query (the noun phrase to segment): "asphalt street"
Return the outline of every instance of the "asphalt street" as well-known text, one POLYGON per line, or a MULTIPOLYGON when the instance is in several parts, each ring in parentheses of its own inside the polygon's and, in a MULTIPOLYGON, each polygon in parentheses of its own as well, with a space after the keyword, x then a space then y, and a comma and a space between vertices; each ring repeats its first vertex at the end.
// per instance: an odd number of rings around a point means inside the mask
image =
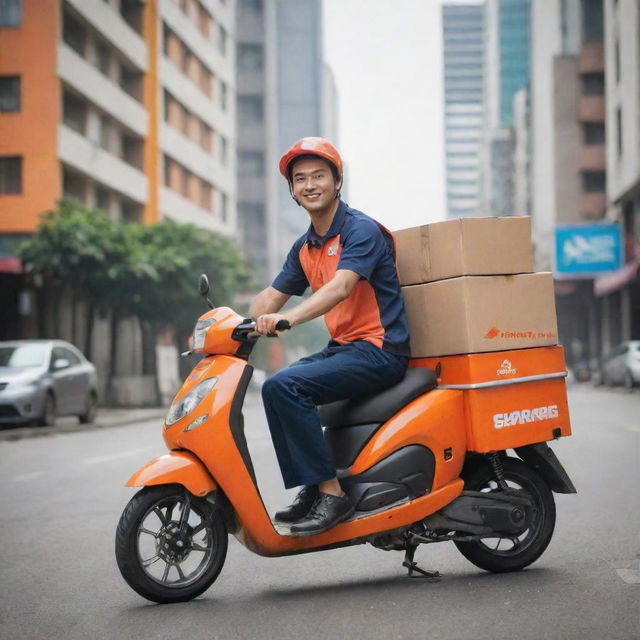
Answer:
MULTIPOLYGON (((0 639, 129 639, 323 639, 562 640, 632 640, 640 638, 639 534, 640 530, 639 488, 640 394, 573 385, 570 396, 574 435, 552 445, 580 492, 576 495, 555 495, 558 511, 555 535, 547 551, 532 567, 519 573, 495 575, 481 571, 465 560, 451 543, 419 548, 416 558, 422 567, 439 570, 444 576, 437 581, 408 578, 401 565, 402 554, 362 546, 277 559, 259 558, 231 539, 226 564, 214 585, 196 601, 174 605, 154 605, 141 598, 121 579, 114 558, 114 532, 120 513, 135 491, 123 486, 130 475, 149 459, 164 452, 160 420, 109 428, 0 442, 0 493, 1 498, 0 557, 2 588, 0 592, 0 639)), ((292 494, 283 490, 266 424, 257 397, 251 396, 245 408, 247 434, 261 491, 271 513, 288 502, 292 494)))

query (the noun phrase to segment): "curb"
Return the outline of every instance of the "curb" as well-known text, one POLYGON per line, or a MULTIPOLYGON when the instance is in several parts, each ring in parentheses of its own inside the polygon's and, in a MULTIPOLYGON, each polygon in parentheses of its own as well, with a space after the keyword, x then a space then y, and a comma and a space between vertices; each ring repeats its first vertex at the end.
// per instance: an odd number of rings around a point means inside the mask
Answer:
MULTIPOLYGON (((100 430, 154 420, 163 420, 168 408, 162 407, 148 409, 144 415, 140 413, 132 416, 121 415, 109 418, 109 410, 105 410, 102 416, 98 410, 97 422, 82 425, 73 417, 62 417, 58 419, 55 425, 49 427, 29 426, 20 426, 0 429, 0 441, 15 441, 30 438, 55 436, 60 434, 75 433, 85 431, 100 430)), ((132 413, 141 410, 132 409, 132 413)))

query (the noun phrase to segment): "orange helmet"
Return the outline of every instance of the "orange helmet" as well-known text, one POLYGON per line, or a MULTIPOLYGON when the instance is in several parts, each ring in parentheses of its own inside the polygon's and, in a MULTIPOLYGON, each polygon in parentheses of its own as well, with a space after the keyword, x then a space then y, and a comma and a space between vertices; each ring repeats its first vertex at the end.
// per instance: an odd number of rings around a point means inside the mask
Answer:
POLYGON ((343 166, 341 157, 338 151, 330 142, 323 138, 319 137, 305 137, 295 143, 281 158, 279 164, 279 168, 282 175, 289 181, 288 169, 292 161, 299 156, 308 155, 312 155, 317 156, 331 163, 336 169, 340 180, 342 179, 343 171, 343 166))

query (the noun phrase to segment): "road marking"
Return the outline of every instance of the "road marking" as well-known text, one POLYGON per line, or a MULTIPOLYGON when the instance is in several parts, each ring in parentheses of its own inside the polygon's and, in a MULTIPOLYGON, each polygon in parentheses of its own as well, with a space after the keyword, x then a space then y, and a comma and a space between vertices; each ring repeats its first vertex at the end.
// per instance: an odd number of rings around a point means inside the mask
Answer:
POLYGON ((640 569, 617 569, 616 571, 619 576, 625 583, 630 584, 640 584, 640 569))
POLYGON ((149 447, 141 449, 136 449, 127 451, 123 451, 113 454, 106 455, 93 457, 82 460, 83 464, 96 464, 118 460, 122 458, 133 456, 153 450, 149 447))
POLYGON ((44 471, 35 471, 33 472, 25 473, 15 476, 13 479, 14 482, 20 482, 35 479, 43 475, 44 475, 44 471))
POLYGON ((634 432, 640 432, 640 425, 635 425, 628 427, 628 430, 634 432))

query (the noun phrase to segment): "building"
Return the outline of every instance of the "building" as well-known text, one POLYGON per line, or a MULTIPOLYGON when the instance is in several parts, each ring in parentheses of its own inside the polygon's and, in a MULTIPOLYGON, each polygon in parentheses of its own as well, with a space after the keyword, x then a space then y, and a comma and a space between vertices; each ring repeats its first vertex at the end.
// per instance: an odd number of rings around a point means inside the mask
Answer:
POLYGON ((607 355, 622 341, 640 338, 640 279, 639 275, 640 257, 640 6, 636 0, 605 0, 606 130, 607 219, 620 224, 623 236, 624 264, 618 271, 596 278, 594 286, 600 329, 597 347, 602 355, 607 355))
POLYGON ((485 7, 484 36, 485 46, 484 95, 484 117, 481 158, 481 209, 487 215, 511 215, 514 210, 514 153, 516 144, 514 126, 514 97, 518 91, 528 87, 530 67, 530 0, 487 0, 485 7))
POLYGON ((480 147, 483 124, 483 60, 484 56, 483 37, 483 5, 479 3, 445 4, 442 8, 445 120, 445 145, 447 212, 448 217, 473 216, 480 214, 480 147))
MULTIPOLYGON (((4 313, 0 327, 0 339, 35 336, 44 333, 35 327, 35 291, 25 282, 12 248, 17 240, 35 231, 41 214, 54 208, 59 198, 73 199, 89 207, 103 209, 116 221, 155 222, 166 217, 232 236, 236 230, 235 141, 235 0, 50 0, 46 2, 4 0, 0 4, 0 258, 0 305, 4 313)), ((78 323, 57 322, 60 328, 46 327, 44 332, 82 345, 82 339, 70 328, 78 323)), ((136 348, 123 348, 124 370, 134 373, 140 367, 136 348)), ((139 330, 129 327, 134 345, 140 342, 139 330)))
POLYGON ((257 279, 264 284, 270 283, 280 267, 291 245, 308 228, 308 218, 293 201, 278 170, 279 157, 298 139, 307 136, 325 135, 337 144, 337 94, 330 70, 322 61, 322 13, 320 0, 281 0, 274 2, 259 0, 239 0, 237 16, 238 58, 238 171, 239 207, 241 238, 245 253, 255 263, 257 279))

